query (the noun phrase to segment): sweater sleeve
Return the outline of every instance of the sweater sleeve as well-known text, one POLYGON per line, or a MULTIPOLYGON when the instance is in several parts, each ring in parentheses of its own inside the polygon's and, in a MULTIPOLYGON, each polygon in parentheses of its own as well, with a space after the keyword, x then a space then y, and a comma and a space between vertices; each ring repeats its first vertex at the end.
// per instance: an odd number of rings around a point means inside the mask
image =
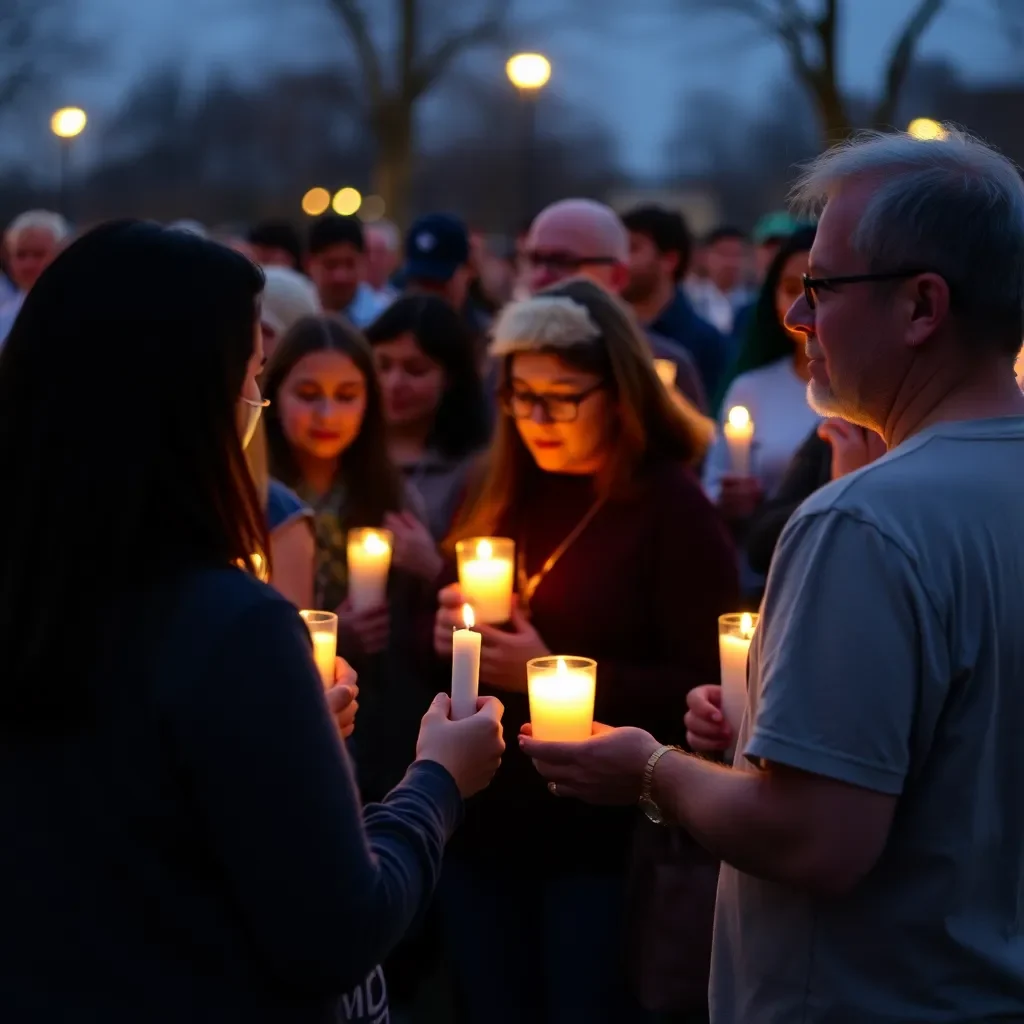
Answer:
POLYGON ((394 947, 431 896, 439 874, 445 842, 457 825, 462 805, 454 780, 438 764, 414 763, 403 782, 381 804, 362 811, 348 758, 327 710, 304 625, 291 607, 275 600, 252 608, 227 627, 207 670, 183 681, 168 727, 213 852, 235 904, 269 970, 295 989, 313 994, 334 995, 360 982, 394 947))
POLYGON ((638 725, 666 740, 682 741, 687 693, 696 686, 719 682, 718 616, 737 610, 740 595, 736 551, 726 528, 695 482, 688 479, 674 483, 672 494, 660 494, 653 544, 651 573, 654 619, 636 639, 638 654, 637 662, 602 659, 595 716, 609 725, 638 725), (657 652, 655 658, 645 657, 644 646, 657 652))

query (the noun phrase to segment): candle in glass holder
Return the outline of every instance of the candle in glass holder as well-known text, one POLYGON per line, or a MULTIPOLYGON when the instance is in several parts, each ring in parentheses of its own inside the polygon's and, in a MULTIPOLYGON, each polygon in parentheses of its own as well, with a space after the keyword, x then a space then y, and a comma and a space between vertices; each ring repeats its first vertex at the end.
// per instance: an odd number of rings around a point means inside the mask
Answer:
POLYGON ((567 656, 549 656, 528 661, 527 667, 529 702, 533 738, 549 742, 573 742, 585 740, 592 735, 597 663, 590 659, 567 656))
POLYGON ((738 733, 747 704, 747 664, 750 644, 758 621, 758 615, 744 612, 724 615, 719 618, 719 637, 722 695, 722 712, 734 736, 738 733))
POLYGON ((348 596, 354 611, 365 611, 386 603, 386 591, 393 544, 393 537, 390 531, 364 528, 350 530, 347 537, 348 585, 348 596))
POLYGON ((461 720, 472 716, 476 711, 479 686, 479 673, 482 638, 481 634, 473 629, 475 623, 472 606, 466 604, 463 608, 464 629, 455 629, 453 636, 453 652, 451 694, 451 720, 461 720))
POLYGON ((666 388, 672 389, 676 384, 678 366, 674 361, 667 359, 655 359, 654 364, 658 376, 666 388))
POLYGON ((747 409, 741 405, 730 409, 723 430, 730 454, 731 470, 734 474, 741 476, 749 476, 751 464, 751 449, 754 433, 754 424, 747 409))
POLYGON ((515 551, 514 541, 506 538, 473 538, 457 542, 456 549, 460 587, 465 602, 472 606, 476 622, 480 624, 498 625, 510 621, 512 609, 515 551))
POLYGON ((325 689, 329 689, 335 685, 335 669, 337 650, 338 619, 336 614, 323 611, 304 610, 299 613, 309 629, 313 643, 313 655, 325 689))

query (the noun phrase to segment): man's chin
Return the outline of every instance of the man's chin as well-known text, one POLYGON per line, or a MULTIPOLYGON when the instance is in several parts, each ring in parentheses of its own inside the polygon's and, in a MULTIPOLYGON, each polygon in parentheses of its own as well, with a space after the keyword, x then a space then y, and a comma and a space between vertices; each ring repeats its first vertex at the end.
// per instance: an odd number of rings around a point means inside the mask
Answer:
POLYGON ((830 385, 813 379, 808 382, 807 391, 807 400, 810 407, 821 416, 826 417, 843 416, 843 406, 834 393, 830 385))

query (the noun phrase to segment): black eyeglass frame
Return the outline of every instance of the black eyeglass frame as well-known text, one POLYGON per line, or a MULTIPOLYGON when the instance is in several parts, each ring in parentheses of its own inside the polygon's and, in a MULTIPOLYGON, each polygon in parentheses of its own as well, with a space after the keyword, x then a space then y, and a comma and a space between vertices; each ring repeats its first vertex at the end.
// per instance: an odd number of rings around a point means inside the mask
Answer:
POLYGON ((602 380, 583 391, 573 394, 539 394, 527 391, 519 400, 529 402, 529 409, 524 415, 517 415, 513 407, 516 396, 513 387, 507 388, 502 397, 502 409, 514 419, 529 419, 533 414, 535 409, 540 408, 547 420, 554 423, 572 423, 578 419, 580 405, 587 399, 607 387, 606 382, 602 380), (552 416, 550 402, 568 403, 572 410, 572 414, 569 418, 552 416))
POLYGON ((923 274, 936 272, 925 268, 864 274, 823 277, 813 277, 807 274, 802 275, 803 290, 805 299, 810 309, 816 309, 815 290, 819 288, 829 291, 835 291, 837 285, 889 281, 909 279, 923 274))

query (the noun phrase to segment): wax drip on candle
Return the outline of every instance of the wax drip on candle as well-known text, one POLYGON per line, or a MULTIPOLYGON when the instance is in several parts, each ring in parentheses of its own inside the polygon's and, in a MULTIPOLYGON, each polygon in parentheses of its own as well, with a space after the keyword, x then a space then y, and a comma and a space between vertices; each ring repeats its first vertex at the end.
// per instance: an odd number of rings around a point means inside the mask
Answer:
POLYGON ((490 541, 482 540, 478 543, 476 552, 477 558, 485 561, 490 560, 493 556, 493 547, 490 541))
POLYGON ((754 623, 753 616, 749 613, 742 613, 740 621, 740 633, 743 638, 750 638, 754 631, 754 623))
POLYGON ((742 406, 737 406, 730 409, 728 416, 728 421, 730 426, 736 429, 742 429, 747 427, 750 422, 750 415, 748 410, 742 406))
POLYGON ((369 554, 379 556, 387 553, 388 547, 386 543, 380 535, 375 533, 368 533, 365 537, 363 543, 364 550, 369 554))

